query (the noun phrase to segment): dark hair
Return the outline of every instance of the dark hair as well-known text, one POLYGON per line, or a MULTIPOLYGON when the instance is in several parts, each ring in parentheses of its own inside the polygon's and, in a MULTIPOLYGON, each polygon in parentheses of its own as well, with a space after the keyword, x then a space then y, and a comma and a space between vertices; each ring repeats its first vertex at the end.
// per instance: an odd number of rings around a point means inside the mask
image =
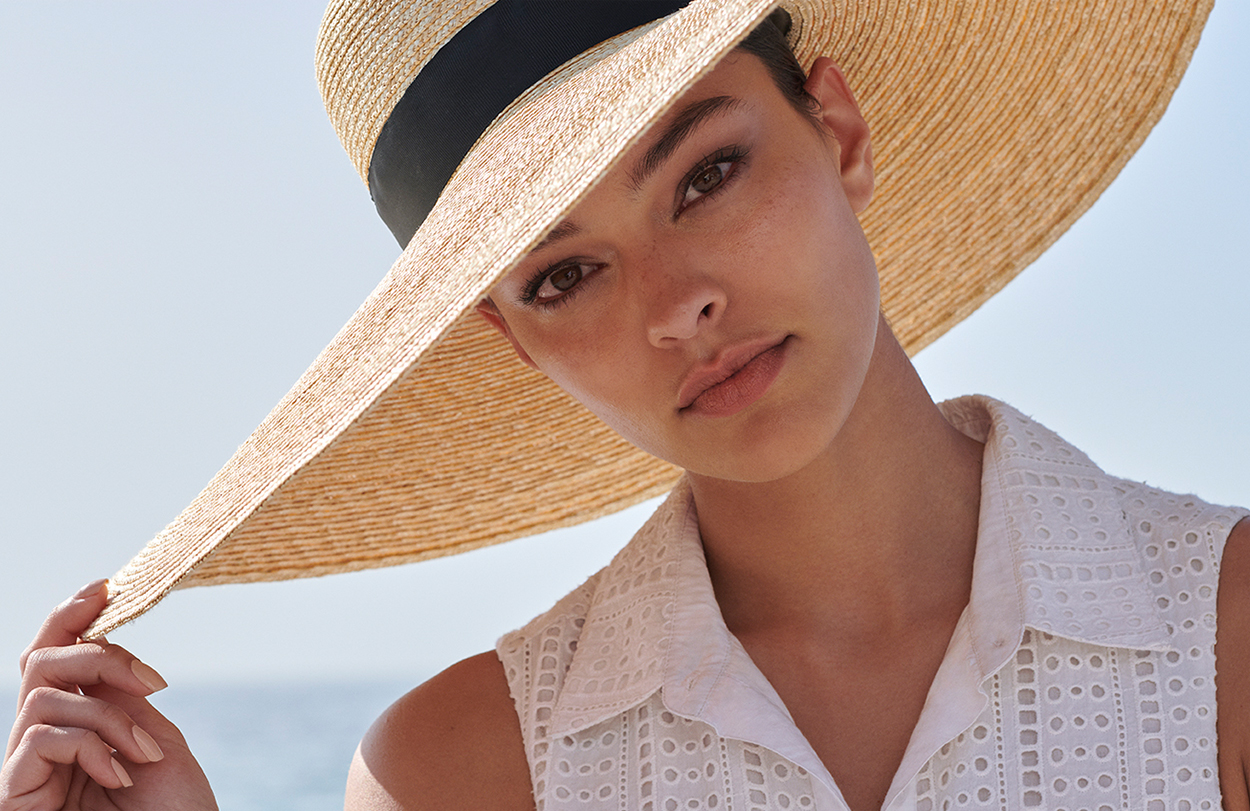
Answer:
POLYGON ((776 86, 791 105, 804 116, 815 119, 819 111, 819 104, 804 88, 807 76, 795 55, 788 39, 792 26, 791 16, 783 9, 777 9, 751 31, 738 47, 760 59, 768 70, 776 86))

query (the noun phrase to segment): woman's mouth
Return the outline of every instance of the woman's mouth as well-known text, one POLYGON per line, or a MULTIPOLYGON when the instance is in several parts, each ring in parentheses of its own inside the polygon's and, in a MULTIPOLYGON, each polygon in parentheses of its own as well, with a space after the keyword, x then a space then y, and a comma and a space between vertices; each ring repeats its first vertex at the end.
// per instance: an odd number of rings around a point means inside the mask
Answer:
POLYGON ((683 382, 679 397, 679 409, 680 413, 716 417, 730 416, 746 408, 761 398, 776 378, 784 362, 789 335, 780 340, 774 339, 746 344, 723 351, 715 362, 692 369, 683 382))

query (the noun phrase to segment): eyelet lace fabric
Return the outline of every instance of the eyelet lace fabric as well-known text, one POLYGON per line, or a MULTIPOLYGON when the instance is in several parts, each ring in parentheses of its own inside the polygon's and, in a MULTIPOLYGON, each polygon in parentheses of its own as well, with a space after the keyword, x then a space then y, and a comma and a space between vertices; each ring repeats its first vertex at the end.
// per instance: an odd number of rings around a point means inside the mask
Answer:
MULTIPOLYGON (((1116 811, 1219 811, 1215 734, 1214 639, 1218 567, 1224 540, 1246 510, 1221 507, 1107 476, 1070 444, 1010 407, 980 396, 942 404, 950 422, 986 444, 981 514, 972 593, 883 807, 896 811, 946 811, 969 808, 1116 811)), ((689 488, 682 484, 611 564, 526 627, 501 639, 498 648, 520 718, 538 809, 601 808, 671 811, 702 809, 846 809, 842 795, 768 683, 724 625, 708 580, 689 488)))

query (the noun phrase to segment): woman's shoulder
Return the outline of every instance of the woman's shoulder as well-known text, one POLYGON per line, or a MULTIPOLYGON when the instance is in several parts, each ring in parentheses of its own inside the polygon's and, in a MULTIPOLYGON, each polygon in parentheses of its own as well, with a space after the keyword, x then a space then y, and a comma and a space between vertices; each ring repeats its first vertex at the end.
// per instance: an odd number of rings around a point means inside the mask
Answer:
POLYGON ((399 699, 376 720, 364 737, 353 759, 347 786, 346 811, 408 811, 432 809, 530 809, 534 807, 527 760, 519 724, 502 665, 494 652, 486 652, 460 661, 399 699))
MULTIPOLYGON (((564 656, 557 666, 566 665, 602 579, 609 566, 594 575, 524 627, 503 635, 496 651, 479 654, 455 664, 399 699, 374 722, 357 749, 348 778, 346 811, 406 811, 449 808, 532 809, 534 805, 526 749, 513 692, 523 711, 532 698, 526 690, 526 666, 536 645, 564 656)), ((612 563, 619 567, 621 558, 629 559, 629 546, 612 563)))
POLYGON ((1250 773, 1250 520, 1241 520, 1230 533, 1225 547, 1219 578, 1217 613, 1218 617, 1216 651, 1217 719, 1218 754, 1221 790, 1224 797, 1224 807, 1230 811, 1245 811, 1250 808, 1250 792, 1246 775, 1250 773))

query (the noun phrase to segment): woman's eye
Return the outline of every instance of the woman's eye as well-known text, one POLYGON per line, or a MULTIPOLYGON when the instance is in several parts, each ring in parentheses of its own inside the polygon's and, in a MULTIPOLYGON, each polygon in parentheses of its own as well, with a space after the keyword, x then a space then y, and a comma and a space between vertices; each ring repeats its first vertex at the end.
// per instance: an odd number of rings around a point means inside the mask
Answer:
POLYGON ((583 274, 581 265, 572 265, 558 269, 549 276, 547 280, 555 289, 561 292, 567 291, 581 281, 583 274))
POLYGON ((551 304, 566 298, 573 293, 585 278, 597 270, 599 266, 582 262, 571 262, 557 266, 554 270, 539 274, 527 287, 521 298, 524 303, 551 304))
POLYGON ((686 206, 715 191, 725 180, 729 176, 734 164, 734 160, 727 160, 701 167, 690 179, 683 196, 682 205, 686 206))
POLYGON ((677 190, 676 210, 674 216, 679 216, 688 208, 718 195, 737 180, 748 159, 749 150, 746 146, 726 146, 707 156, 684 177, 677 190))

